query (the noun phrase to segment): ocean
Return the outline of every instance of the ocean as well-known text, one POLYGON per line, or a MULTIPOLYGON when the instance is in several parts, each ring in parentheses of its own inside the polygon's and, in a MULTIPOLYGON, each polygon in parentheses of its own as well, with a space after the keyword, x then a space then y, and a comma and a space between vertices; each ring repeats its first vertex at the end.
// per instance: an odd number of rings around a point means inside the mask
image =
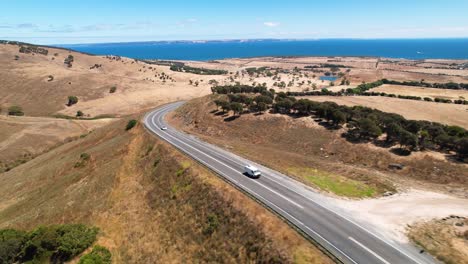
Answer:
POLYGON ((468 59, 468 38, 461 39, 358 39, 289 40, 241 40, 219 41, 170 41, 115 43, 87 44, 65 45, 55 45, 97 55, 116 55, 139 59, 186 60, 204 61, 229 58, 239 58, 269 56, 367 56, 393 58, 420 59, 468 59))

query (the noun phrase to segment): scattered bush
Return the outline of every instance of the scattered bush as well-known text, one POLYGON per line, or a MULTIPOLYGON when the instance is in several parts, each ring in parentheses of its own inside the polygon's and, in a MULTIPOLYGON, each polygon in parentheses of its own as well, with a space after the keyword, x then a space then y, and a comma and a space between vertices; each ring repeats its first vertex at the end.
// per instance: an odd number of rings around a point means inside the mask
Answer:
POLYGON ((8 115, 19 116, 23 116, 24 114, 24 113, 21 107, 19 106, 12 106, 8 108, 8 115))
POLYGON ((92 251, 89 253, 80 258, 78 264, 111 264, 111 255, 110 251, 106 248, 101 246, 94 246, 92 251))
POLYGON ((67 56, 69 57, 65 58, 64 63, 65 64, 70 68, 70 66, 71 68, 74 61, 74 57, 73 55, 69 55, 67 56))
POLYGON ((136 126, 137 122, 137 120, 133 119, 131 120, 129 120, 126 126, 125 130, 127 131, 131 129, 135 126, 136 126))
POLYGON ((22 53, 28 54, 31 53, 35 53, 44 55, 48 55, 48 50, 44 48, 38 46, 32 45, 24 45, 20 46, 19 52, 22 53))
POLYGON ((71 106, 77 103, 78 102, 78 98, 75 96, 69 96, 68 99, 67 106, 71 106))
POLYGON ((79 161, 75 163, 74 167, 76 168, 80 168, 85 166, 88 161, 90 160, 91 156, 87 153, 83 153, 80 155, 80 159, 79 161))

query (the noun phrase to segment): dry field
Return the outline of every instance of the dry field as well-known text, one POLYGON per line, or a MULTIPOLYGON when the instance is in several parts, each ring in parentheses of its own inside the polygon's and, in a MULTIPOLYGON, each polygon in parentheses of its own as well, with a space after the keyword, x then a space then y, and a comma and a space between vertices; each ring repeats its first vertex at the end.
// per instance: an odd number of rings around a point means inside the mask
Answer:
POLYGON ((468 106, 464 105, 437 103, 402 99, 385 97, 351 96, 336 97, 330 96, 310 96, 305 98, 315 101, 322 102, 328 101, 335 102, 340 105, 355 106, 359 105, 377 109, 385 112, 389 112, 399 114, 408 119, 415 120, 425 120, 437 122, 450 125, 456 125, 461 127, 468 128, 468 106))
POLYGON ((173 72, 166 66, 155 66, 125 58, 115 60, 99 56, 92 56, 64 50, 48 48, 49 52, 47 56, 36 54, 24 54, 18 52, 19 46, 0 44, 0 106, 4 109, 12 105, 22 106, 26 115, 35 116, 41 116, 50 115, 58 112, 74 116, 79 109, 87 115, 94 116, 104 114, 112 114, 120 116, 138 112, 146 108, 170 101, 187 99, 207 94, 210 90, 208 83, 210 76, 202 76, 191 74, 173 72), (79 98, 79 103, 71 107, 66 107, 67 99, 72 94, 79 98), (74 55, 74 62, 71 69, 64 64, 64 59, 69 55, 74 55), (203 80, 198 87, 188 85, 190 79, 203 80), (172 77, 165 82, 160 79, 162 72, 172 77), (112 94, 108 92, 113 85, 117 87, 116 92, 112 94), (101 67, 89 69, 96 64, 101 65, 101 67), (15 55, 19 56, 18 60, 13 59, 15 55), (50 80, 49 75, 54 79, 50 80))
POLYGON ((90 120, 70 120, 41 117, 18 117, 4 116, 0 115, 0 172, 7 169, 25 162, 39 154, 47 151, 54 147, 74 138, 89 133, 97 128, 107 124, 112 121, 110 119, 90 120))
POLYGON ((446 99, 457 100, 463 98, 468 98, 468 90, 461 90, 441 89, 420 87, 397 85, 384 84, 384 85, 372 89, 369 91, 390 93, 400 95, 404 95, 424 97, 437 98, 442 98, 446 99))

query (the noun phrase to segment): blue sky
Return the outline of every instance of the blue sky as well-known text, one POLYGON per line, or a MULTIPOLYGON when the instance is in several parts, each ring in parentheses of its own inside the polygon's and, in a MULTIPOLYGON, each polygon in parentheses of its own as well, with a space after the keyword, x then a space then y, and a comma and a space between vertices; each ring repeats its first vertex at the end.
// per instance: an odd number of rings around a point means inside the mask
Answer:
POLYGON ((425 38, 468 37, 468 0, 391 0, 386 1, 374 0, 345 0, 323 1, 302 0, 276 1, 237 0, 231 1, 216 0, 167 1, 121 0, 108 1, 88 0, 41 0, 0 0, 4 2, 0 11, 0 39, 18 40, 35 43, 52 44, 113 42, 167 40, 243 39, 252 38, 297 38, 304 39, 327 38, 425 38))

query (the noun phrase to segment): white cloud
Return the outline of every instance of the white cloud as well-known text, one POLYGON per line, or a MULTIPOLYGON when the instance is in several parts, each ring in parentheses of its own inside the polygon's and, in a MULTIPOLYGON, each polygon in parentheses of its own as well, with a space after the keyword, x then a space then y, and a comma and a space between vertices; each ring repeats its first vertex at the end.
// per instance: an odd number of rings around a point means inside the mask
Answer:
POLYGON ((276 27, 280 25, 280 23, 276 22, 264 22, 263 24, 268 27, 276 27))

